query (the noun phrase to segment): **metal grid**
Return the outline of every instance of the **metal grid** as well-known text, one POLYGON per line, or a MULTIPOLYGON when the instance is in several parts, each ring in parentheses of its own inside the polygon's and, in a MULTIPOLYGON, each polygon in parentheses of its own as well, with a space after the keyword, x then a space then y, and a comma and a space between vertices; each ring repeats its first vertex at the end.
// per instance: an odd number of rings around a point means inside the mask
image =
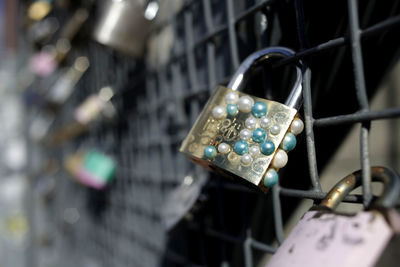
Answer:
MULTIPOLYGON (((384 4, 391 11, 378 21, 370 13, 380 5, 375 1, 370 1, 361 8, 357 7, 357 0, 350 0, 337 6, 347 16, 339 18, 334 33, 324 41, 315 38, 310 41, 312 22, 306 17, 320 11, 310 9, 316 2, 299 0, 289 1, 204 1, 185 1, 179 11, 174 11, 170 0, 168 18, 153 32, 153 36, 160 36, 167 27, 174 36, 170 56, 163 60, 147 58, 145 65, 116 55, 111 51, 92 42, 77 49, 74 54, 87 53, 91 63, 90 69, 81 82, 71 100, 64 106, 57 124, 65 123, 73 107, 91 93, 106 85, 112 85, 117 91, 114 101, 119 112, 119 120, 112 125, 96 125, 89 133, 58 149, 47 151, 48 155, 60 158, 78 148, 95 146, 114 156, 119 163, 117 177, 109 189, 102 193, 82 188, 70 181, 62 171, 57 178, 57 192, 53 203, 54 223, 60 231, 55 246, 61 255, 58 260, 64 267, 79 264, 86 266, 215 266, 254 266, 259 256, 256 252, 275 253, 274 239, 280 244, 283 239, 283 223, 292 206, 281 203, 281 198, 305 198, 320 200, 326 195, 321 188, 317 158, 326 161, 333 148, 324 153, 318 153, 318 146, 327 142, 314 140, 323 132, 318 129, 360 123, 360 163, 363 173, 363 195, 349 195, 345 201, 368 203, 372 197, 370 172, 369 127, 372 120, 395 118, 400 117, 400 108, 392 108, 376 111, 370 111, 367 95, 372 93, 384 73, 385 68, 373 66, 375 80, 366 81, 364 71, 370 63, 363 54, 362 46, 367 37, 379 39, 375 47, 385 47, 386 40, 395 40, 396 28, 400 23, 399 9, 397 2, 384 4), (298 53, 293 57, 281 60, 272 67, 279 68, 301 59, 305 65, 303 87, 305 130, 304 147, 308 164, 308 176, 299 165, 292 164, 285 168, 299 168, 306 179, 300 179, 302 185, 297 187, 287 186, 296 172, 282 170, 280 174, 282 184, 274 187, 271 193, 266 196, 246 187, 212 176, 201 194, 207 197, 198 210, 192 212, 192 219, 186 219, 169 234, 163 230, 160 217, 162 204, 169 192, 183 181, 188 174, 198 177, 206 174, 177 152, 180 143, 198 115, 210 92, 219 84, 225 83, 246 55, 259 48, 278 44, 294 48, 298 53), (343 90, 332 91, 336 79, 340 79, 338 64, 351 66, 354 84, 347 85, 355 94, 342 109, 332 113, 323 109, 324 101, 321 93, 344 94, 343 90), (63 219, 63 211, 72 205, 80 210, 81 218, 75 225, 67 225, 63 219), (323 59, 341 58, 329 67, 323 59), (332 71, 325 77, 321 66, 332 71), (315 112, 329 115, 316 118, 315 112), (351 61, 346 61, 346 55, 351 56, 351 61), (331 82, 321 83, 326 77, 331 82), (260 224, 269 229, 260 229, 260 224)), ((272 89, 262 78, 261 83, 266 95, 284 97, 286 83, 272 89), (282 96, 274 91, 282 91, 282 96)), ((374 64, 390 65, 397 42, 380 62, 373 55, 374 64)), ((169 54, 163 41, 158 39, 158 55, 169 54)), ((295 151, 290 159, 305 155, 295 151)), ((261 69, 261 76, 268 75, 261 69)), ((341 128, 344 134, 347 128, 341 128)))

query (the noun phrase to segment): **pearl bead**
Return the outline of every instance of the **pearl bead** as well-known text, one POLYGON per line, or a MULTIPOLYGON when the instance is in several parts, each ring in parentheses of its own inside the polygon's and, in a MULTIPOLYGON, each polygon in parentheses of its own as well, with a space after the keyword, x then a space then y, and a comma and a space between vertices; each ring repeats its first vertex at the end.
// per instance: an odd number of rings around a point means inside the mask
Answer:
POLYGON ((207 146, 204 150, 204 155, 207 159, 211 159, 215 157, 217 153, 216 148, 213 146, 207 146))
POLYGON ((217 106, 213 108, 212 113, 213 117, 217 119, 221 119, 225 117, 225 111, 224 107, 221 106, 217 106))
POLYGON ((249 165, 252 161, 253 160, 251 156, 252 155, 246 154, 244 154, 241 158, 241 162, 245 165, 249 165))
POLYGON ((267 140, 263 142, 260 146, 260 150, 262 154, 267 155, 267 156, 272 154, 275 150, 275 146, 273 142, 271 140, 267 140))
POLYGON ((276 154, 272 162, 272 166, 277 169, 279 169, 283 167, 287 164, 288 160, 288 158, 287 154, 284 150, 280 149, 279 149, 276 154))
POLYGON ((238 103, 238 107, 241 112, 247 113, 251 111, 254 101, 253 99, 248 96, 243 96, 239 98, 238 103))
POLYGON ((228 104, 226 109, 227 113, 231 116, 235 116, 238 112, 238 108, 237 105, 233 104, 228 104))
POLYGON ((266 115, 267 111, 267 105, 265 103, 261 102, 257 102, 252 106, 252 110, 251 110, 254 117, 259 118, 260 118, 266 115))
POLYGON ((229 152, 230 150, 230 146, 228 144, 224 143, 220 143, 218 146, 218 152, 223 153, 221 154, 225 154, 229 152))
POLYGON ((254 130, 252 136, 252 140, 257 143, 260 143, 264 141, 266 137, 266 133, 264 129, 258 128, 254 130))
POLYGON ((285 150, 286 151, 290 151, 294 149, 297 143, 295 135, 294 135, 291 133, 287 133, 284 138, 281 144, 281 148, 285 150))
POLYGON ((253 156, 253 157, 258 155, 260 154, 260 150, 259 146, 255 145, 254 145, 250 147, 249 150, 249 154, 253 156))
POLYGON ((291 131, 294 135, 298 135, 299 134, 303 131, 304 127, 304 124, 302 120, 298 118, 297 118, 292 122, 291 127, 291 131))
POLYGON ((256 127, 257 121, 255 118, 251 117, 250 117, 246 119, 245 122, 245 126, 250 129, 254 129, 256 127))
POLYGON ((244 142, 246 141, 239 140, 241 141, 236 142, 234 146, 234 150, 237 154, 242 155, 246 154, 248 151, 248 143, 244 142))
POLYGON ((240 134, 240 138, 244 140, 248 140, 251 136, 252 135, 250 130, 246 129, 242 129, 244 130, 241 130, 239 136, 240 134))
POLYGON ((264 180, 264 186, 268 187, 272 187, 273 186, 277 183, 278 179, 278 175, 276 171, 273 169, 269 169, 266 174, 264 180))
POLYGON ((278 125, 274 125, 270 127, 270 132, 272 135, 276 135, 279 134, 280 130, 280 126, 278 125))
POLYGON ((225 99, 226 103, 229 104, 236 104, 238 101, 239 100, 239 96, 237 92, 230 92, 226 94, 225 99))
POLYGON ((262 117, 260 120, 260 127, 264 128, 264 129, 268 127, 269 126, 271 122, 269 118, 265 117, 262 117))

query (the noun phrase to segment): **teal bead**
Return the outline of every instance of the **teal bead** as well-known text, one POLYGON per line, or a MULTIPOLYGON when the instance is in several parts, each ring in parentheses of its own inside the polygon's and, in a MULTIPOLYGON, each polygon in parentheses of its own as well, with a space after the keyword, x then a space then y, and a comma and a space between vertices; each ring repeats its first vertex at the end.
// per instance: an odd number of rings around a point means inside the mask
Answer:
POLYGON ((210 145, 208 146, 204 149, 204 155, 207 159, 211 159, 215 157, 217 153, 217 151, 215 147, 210 145))
POLYGON ((242 155, 246 154, 248 151, 248 143, 244 141, 240 140, 241 141, 236 142, 234 146, 234 150, 237 154, 242 155))
POLYGON ((269 169, 271 170, 268 170, 265 176, 264 181, 264 186, 268 187, 272 187, 273 186, 277 183, 278 179, 278 175, 276 171, 273 169, 269 169))
POLYGON ((266 136, 266 132, 265 130, 261 128, 258 128, 254 130, 252 136, 253 141, 257 143, 261 143, 265 140, 266 136))
POLYGON ((251 111, 254 117, 259 118, 260 118, 266 115, 267 111, 267 105, 265 103, 261 102, 255 102, 253 106, 251 111))
POLYGON ((263 142, 260 146, 260 150, 262 154, 267 155, 267 156, 272 154, 275 150, 275 146, 273 142, 271 140, 267 140, 263 142))
POLYGON ((235 116, 238 112, 238 106, 234 104, 228 104, 226 110, 227 110, 227 114, 231 116, 235 116))
POLYGON ((290 151, 294 149, 297 143, 295 135, 294 135, 291 133, 287 133, 284 138, 281 144, 281 148, 286 151, 290 151))

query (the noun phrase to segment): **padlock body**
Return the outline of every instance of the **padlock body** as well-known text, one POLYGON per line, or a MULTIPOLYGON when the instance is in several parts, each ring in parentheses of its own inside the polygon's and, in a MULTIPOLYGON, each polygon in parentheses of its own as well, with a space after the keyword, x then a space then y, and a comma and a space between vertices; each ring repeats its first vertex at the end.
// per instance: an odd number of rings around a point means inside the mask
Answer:
POLYGON ((334 267, 341 266, 345 267, 349 266, 361 266, 370 267, 374 266, 394 233, 386 221, 383 215, 376 211, 363 211, 353 215, 346 215, 323 211, 317 211, 313 210, 306 213, 272 257, 266 266, 269 267, 287 266, 285 267, 310 266, 315 266, 334 267))
MULTIPOLYGON (((192 161, 203 166, 212 171, 231 177, 239 177, 257 186, 264 187, 262 181, 267 170, 277 150, 298 111, 280 103, 248 95, 242 92, 233 91, 227 87, 220 86, 209 100, 194 124, 188 135, 183 142, 180 151, 189 156, 192 161), (269 140, 273 142, 275 149, 269 156, 262 153, 251 156, 251 163, 247 164, 243 164, 241 160, 242 155, 235 152, 234 147, 237 142, 241 140, 240 131, 246 128, 245 120, 253 116, 256 122, 253 129, 248 129, 254 134, 254 129, 261 128, 265 131, 266 136, 265 140, 269 140), (267 111, 264 117, 268 118, 270 122, 268 127, 261 127, 261 118, 255 118, 252 113, 239 111, 234 116, 227 113, 221 118, 216 118, 213 113, 213 109, 218 106, 226 109, 228 104, 226 101, 226 95, 231 92, 237 92, 239 98, 244 96, 248 96, 256 103, 263 102, 267 107, 267 111), (211 158, 205 156, 205 148, 208 146, 214 146, 217 150, 215 157, 211 158), (229 147, 229 153, 218 153, 218 145, 225 142, 229 147), (273 126, 278 126, 279 132, 274 131, 272 135, 269 129, 273 126)), ((260 146, 260 143, 256 142, 250 137, 246 142, 249 148, 252 146, 260 146)))

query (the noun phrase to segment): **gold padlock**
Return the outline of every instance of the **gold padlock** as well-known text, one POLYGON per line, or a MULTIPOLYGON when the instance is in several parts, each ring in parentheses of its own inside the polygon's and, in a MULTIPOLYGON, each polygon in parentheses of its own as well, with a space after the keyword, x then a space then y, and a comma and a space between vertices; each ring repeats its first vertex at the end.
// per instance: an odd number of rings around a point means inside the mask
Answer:
POLYGON ((195 163, 201 165, 210 170, 229 177, 239 177, 259 187, 265 192, 277 182, 278 178, 277 171, 286 165, 288 158, 286 153, 296 146, 296 135, 302 132, 304 125, 297 115, 297 111, 302 104, 302 73, 301 62, 296 63, 296 79, 292 90, 285 104, 252 96, 241 92, 252 68, 267 59, 279 57, 286 57, 294 55, 294 51, 283 47, 269 47, 249 55, 241 65, 233 76, 227 87, 219 86, 216 92, 209 100, 187 136, 181 146, 180 151, 186 154, 195 163))

